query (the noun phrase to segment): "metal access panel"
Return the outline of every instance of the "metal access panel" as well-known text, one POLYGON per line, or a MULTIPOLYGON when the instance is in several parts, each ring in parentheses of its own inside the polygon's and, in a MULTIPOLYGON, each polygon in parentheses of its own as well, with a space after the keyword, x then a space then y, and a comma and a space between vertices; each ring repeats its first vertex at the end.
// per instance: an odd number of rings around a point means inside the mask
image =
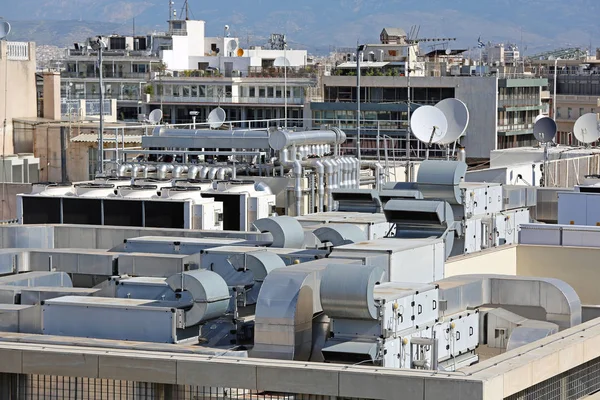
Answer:
POLYGON ((50 266, 55 270, 75 274, 79 274, 105 276, 113 276, 116 272, 116 254, 100 250, 68 249, 48 249, 44 250, 31 250, 29 253, 29 269, 33 271, 48 271, 50 266))
POLYGON ((483 223, 481 218, 472 218, 474 219, 469 219, 465 222, 464 245, 464 254, 469 254, 481 251, 482 237, 482 223, 483 223))
POLYGON ((595 248, 600 247, 600 227, 592 226, 587 227, 579 226, 560 226, 562 233, 562 240, 561 244, 564 246, 585 247, 590 247, 595 248))
POLYGON ((591 196, 596 196, 600 197, 599 195, 593 195, 576 192, 558 192, 558 224, 563 225, 588 225, 587 197, 591 196))
POLYGON ((420 327, 426 324, 434 323, 439 317, 439 292, 437 287, 432 287, 427 290, 419 290, 414 296, 413 314, 415 318, 414 323, 415 327, 420 327))
POLYGON ((200 254, 189 255, 169 254, 125 253, 120 253, 118 259, 118 275, 123 275, 147 277, 169 277, 175 274, 198 269, 200 264, 200 254))
MULTIPOLYGON (((43 334, 59 336, 84 337, 101 339, 163 343, 176 343, 190 336, 179 337, 178 330, 178 321, 183 321, 183 311, 173 307, 165 307, 157 306, 160 302, 132 299, 120 299, 93 297, 75 297, 69 296, 47 301, 42 308, 43 334)), ((198 335, 198 328, 194 334, 198 335)))
POLYGON ((456 357, 469 351, 475 350, 479 344, 479 331, 480 318, 478 310, 466 311, 445 317, 444 321, 439 325, 435 325, 436 337, 438 340, 438 360, 443 361, 452 357, 456 357), (454 328, 451 328, 451 324, 454 324, 454 328))
POLYGON ((462 191, 465 204, 465 216, 481 216, 502 211, 503 207, 503 196, 502 185, 498 184, 464 183, 461 183, 460 187, 462 191))
POLYGON ((167 283, 165 278, 138 277, 134 278, 120 279, 116 281, 116 297, 121 298, 144 299, 149 300, 172 301, 178 301, 194 302, 190 294, 187 290, 176 294, 167 283))

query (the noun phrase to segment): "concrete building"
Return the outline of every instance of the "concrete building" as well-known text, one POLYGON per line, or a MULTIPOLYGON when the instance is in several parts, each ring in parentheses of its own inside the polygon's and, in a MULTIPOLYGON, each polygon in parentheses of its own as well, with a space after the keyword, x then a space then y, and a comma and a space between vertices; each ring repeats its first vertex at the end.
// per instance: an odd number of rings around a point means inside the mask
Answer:
POLYGON ((0 155, 14 154, 13 131, 13 118, 33 118, 37 116, 36 68, 35 43, 20 42, 0 41, 0 137, 2 141, 0 155))
MULTIPOLYGON (((533 135, 533 123, 536 116, 543 112, 542 99, 542 90, 547 84, 547 80, 530 77, 515 78, 491 76, 480 77, 476 76, 458 77, 417 77, 410 77, 411 102, 417 105, 432 105, 443 99, 455 97, 465 102, 470 112, 470 121, 466 136, 460 141, 467 149, 468 156, 475 158, 489 158, 490 151, 505 148, 534 145, 535 141, 533 135)), ((363 76, 361 80, 361 109, 365 128, 363 134, 372 141, 378 132, 404 141, 407 120, 406 107, 409 79, 403 76, 363 76)), ((349 134, 356 134, 356 76, 325 76, 323 80, 324 102, 311 102, 312 117, 316 124, 340 124, 349 134)), ((420 145, 414 137, 411 141, 411 147, 417 150, 420 145)), ((404 143, 398 143, 398 148, 404 149, 404 143)))

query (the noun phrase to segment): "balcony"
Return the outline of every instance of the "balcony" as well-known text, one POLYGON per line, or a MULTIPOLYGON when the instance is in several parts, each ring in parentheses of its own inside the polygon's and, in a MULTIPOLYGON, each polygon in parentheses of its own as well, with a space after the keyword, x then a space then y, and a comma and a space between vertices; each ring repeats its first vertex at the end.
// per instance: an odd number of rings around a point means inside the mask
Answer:
MULTIPOLYGON (((150 79, 150 73, 123 72, 119 72, 105 71, 103 77, 103 78, 108 79, 130 79, 144 81, 150 79)), ((99 79, 99 76, 97 72, 62 72, 60 76, 64 79, 99 79)))

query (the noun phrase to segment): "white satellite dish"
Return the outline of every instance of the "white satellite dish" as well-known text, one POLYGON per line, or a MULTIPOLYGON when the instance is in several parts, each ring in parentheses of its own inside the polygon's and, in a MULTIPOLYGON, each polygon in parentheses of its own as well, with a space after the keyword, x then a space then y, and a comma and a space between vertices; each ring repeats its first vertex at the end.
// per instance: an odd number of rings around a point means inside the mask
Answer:
POLYGON ((444 114, 440 109, 432 106, 420 106, 411 116, 410 126, 413 133, 418 140, 428 145, 439 143, 445 136, 448 130, 448 123, 444 114))
POLYGON ((156 125, 160 123, 163 117, 163 113, 161 109, 155 109, 149 114, 148 121, 152 124, 156 125))
POLYGON ((238 46, 237 42, 234 40, 230 40, 227 44, 227 50, 229 54, 231 54, 235 52, 237 50, 238 46))
POLYGON ((448 48, 448 49, 445 50, 445 54, 447 55, 451 55, 452 51, 452 50, 448 48))
POLYGON ((282 57, 277 57, 274 61, 274 67, 290 67, 291 65, 289 59, 285 58, 287 57, 280 56, 282 57))
POLYGON ((589 113, 582 116, 576 121, 573 132, 578 141, 585 144, 589 144, 595 142, 600 138, 600 133, 598 117, 597 113, 589 113))
POLYGON ((440 144, 447 145, 453 143, 461 137, 465 132, 469 123, 469 112, 465 103, 455 98, 449 98, 441 101, 434 106, 436 108, 442 111, 446 119, 448 125, 446 134, 442 139, 437 142, 440 144))
POLYGON ((209 114, 207 121, 208 122, 211 129, 217 129, 221 127, 225 121, 226 119, 226 114, 224 110, 220 107, 213 109, 209 114))
POLYGON ((1 21, 0 24, 0 40, 2 40, 6 38, 10 32, 11 30, 11 24, 6 21, 1 21))
POLYGON ((556 122, 552 119, 548 117, 543 116, 542 118, 536 118, 533 130, 534 137, 541 143, 547 143, 552 142, 556 135, 557 131, 557 126, 556 122))

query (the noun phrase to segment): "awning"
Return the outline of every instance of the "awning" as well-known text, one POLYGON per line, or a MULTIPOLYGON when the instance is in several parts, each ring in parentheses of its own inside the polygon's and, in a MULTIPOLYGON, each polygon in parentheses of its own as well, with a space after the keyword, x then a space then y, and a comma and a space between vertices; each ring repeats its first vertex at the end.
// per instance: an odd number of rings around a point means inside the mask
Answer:
MULTIPOLYGON (((71 139, 71 142, 80 143, 94 143, 98 142, 98 134, 92 133, 84 133, 86 134, 81 134, 71 139)), ((142 135, 124 135, 124 141, 122 135, 118 135, 118 143, 133 144, 141 144, 142 140, 142 135)), ((103 137, 103 142, 115 142, 115 135, 106 135, 106 133, 103 137)))

